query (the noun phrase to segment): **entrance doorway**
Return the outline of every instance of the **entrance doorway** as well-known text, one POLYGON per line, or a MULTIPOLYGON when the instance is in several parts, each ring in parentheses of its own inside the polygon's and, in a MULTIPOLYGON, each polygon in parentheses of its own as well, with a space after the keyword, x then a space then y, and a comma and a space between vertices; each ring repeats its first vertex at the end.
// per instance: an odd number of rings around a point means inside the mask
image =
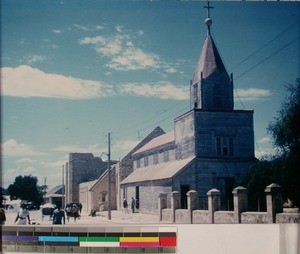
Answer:
POLYGON ((186 195, 189 190, 190 190, 190 186, 188 185, 181 185, 180 198, 181 196, 181 209, 187 209, 187 195, 186 195))

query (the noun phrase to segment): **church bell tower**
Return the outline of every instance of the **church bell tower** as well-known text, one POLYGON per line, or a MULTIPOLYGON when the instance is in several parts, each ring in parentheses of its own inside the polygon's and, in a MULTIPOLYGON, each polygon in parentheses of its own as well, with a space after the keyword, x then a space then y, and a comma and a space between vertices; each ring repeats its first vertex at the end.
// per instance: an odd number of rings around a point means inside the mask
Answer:
POLYGON ((207 35, 202 50, 198 63, 195 69, 194 76, 190 84, 190 93, 191 109, 218 110, 233 110, 234 106, 233 99, 233 86, 232 73, 229 77, 222 60, 212 37, 210 28, 212 24, 212 20, 210 17, 210 10, 212 8, 209 4, 203 8, 207 8, 207 17, 205 21, 207 28, 207 35))

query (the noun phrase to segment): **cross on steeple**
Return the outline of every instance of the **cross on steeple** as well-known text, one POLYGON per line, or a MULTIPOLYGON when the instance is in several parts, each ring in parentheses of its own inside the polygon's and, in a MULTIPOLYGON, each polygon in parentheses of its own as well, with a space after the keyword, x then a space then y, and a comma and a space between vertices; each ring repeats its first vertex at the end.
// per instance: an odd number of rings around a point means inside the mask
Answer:
POLYGON ((211 9, 215 8, 211 6, 210 5, 209 1, 207 1, 207 6, 202 7, 207 9, 207 18, 210 18, 210 9, 211 9))
POLYGON ((207 30, 208 34, 209 36, 211 32, 210 31, 210 27, 212 24, 212 19, 210 17, 210 9, 211 9, 215 8, 211 6, 210 5, 209 1, 207 1, 207 6, 202 7, 207 9, 207 17, 205 21, 206 26, 207 24, 208 32, 207 30))

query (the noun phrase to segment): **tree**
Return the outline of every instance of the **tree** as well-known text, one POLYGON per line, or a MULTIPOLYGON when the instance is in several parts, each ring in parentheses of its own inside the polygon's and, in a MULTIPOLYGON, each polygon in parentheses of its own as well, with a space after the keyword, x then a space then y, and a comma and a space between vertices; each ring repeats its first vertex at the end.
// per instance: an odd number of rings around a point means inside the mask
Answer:
POLYGON ((24 176, 18 175, 15 179, 14 183, 9 185, 8 189, 7 190, 9 195, 12 200, 20 198, 22 200, 32 201, 36 203, 38 206, 42 203, 43 197, 42 192, 41 192, 39 187, 37 184, 38 181, 36 177, 30 175, 24 176))
POLYGON ((285 155, 289 157, 299 157, 300 139, 300 78, 298 78, 294 84, 290 84, 286 86, 286 90, 290 93, 287 97, 283 102, 276 118, 275 117, 275 121, 270 123, 268 127, 268 131, 272 136, 275 146, 281 148, 285 155))
MULTIPOLYGON (((265 188, 272 183, 276 183, 285 187, 287 179, 286 174, 284 167, 285 162, 282 158, 278 157, 266 157, 255 162, 247 173, 242 185, 247 187, 248 193, 248 201, 250 210, 259 211, 266 211, 266 203, 265 188)), ((286 199, 288 194, 283 189, 283 198, 286 199)))
POLYGON ((274 121, 270 123, 268 127, 268 131, 272 136, 274 144, 281 149, 283 153, 282 158, 285 162, 283 166, 284 168, 287 179, 286 185, 283 186, 286 191, 289 198, 296 206, 300 207, 300 190, 299 186, 300 182, 300 171, 299 167, 300 161, 300 153, 299 155, 300 147, 300 78, 298 78, 294 84, 290 84, 286 86, 286 90, 290 93, 283 102, 277 116, 274 121))

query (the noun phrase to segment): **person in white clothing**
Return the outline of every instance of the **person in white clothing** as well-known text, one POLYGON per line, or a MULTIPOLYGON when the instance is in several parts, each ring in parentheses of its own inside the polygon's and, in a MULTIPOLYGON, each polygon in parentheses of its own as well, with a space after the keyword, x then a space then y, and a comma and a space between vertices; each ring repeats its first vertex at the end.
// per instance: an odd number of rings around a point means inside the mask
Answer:
POLYGON ((21 204, 21 207, 17 214, 17 216, 15 220, 15 224, 20 225, 26 225, 28 220, 28 224, 31 224, 30 221, 29 211, 26 209, 26 205, 25 204, 21 204))

